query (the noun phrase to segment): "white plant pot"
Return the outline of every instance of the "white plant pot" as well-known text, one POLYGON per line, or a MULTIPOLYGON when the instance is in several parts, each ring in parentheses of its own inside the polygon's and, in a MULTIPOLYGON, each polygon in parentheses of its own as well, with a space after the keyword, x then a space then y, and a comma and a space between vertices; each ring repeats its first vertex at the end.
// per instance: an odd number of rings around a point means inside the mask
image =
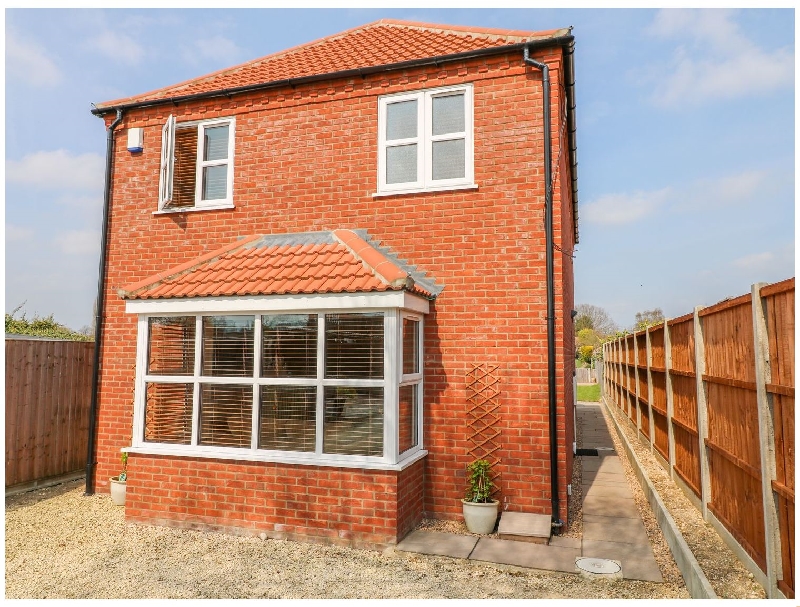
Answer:
POLYGON ((113 505, 125 505, 126 491, 126 481, 118 481, 118 477, 110 477, 110 492, 113 505))
POLYGON ((468 502, 462 498, 462 506, 465 522, 468 529, 471 533, 488 534, 494 530, 498 515, 499 501, 495 500, 489 503, 484 503, 468 502))

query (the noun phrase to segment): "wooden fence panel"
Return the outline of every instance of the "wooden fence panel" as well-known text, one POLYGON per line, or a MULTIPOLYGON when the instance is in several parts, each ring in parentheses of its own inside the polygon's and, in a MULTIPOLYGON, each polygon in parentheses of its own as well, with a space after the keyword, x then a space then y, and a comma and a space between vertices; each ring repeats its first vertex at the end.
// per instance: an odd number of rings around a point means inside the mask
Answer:
POLYGON ((663 326, 650 328, 651 356, 651 364, 652 368, 665 369, 665 352, 664 331, 663 326))
POLYGON ((794 381, 795 328, 794 323, 795 296, 794 279, 762 288, 761 295, 765 298, 769 349, 771 380, 767 390, 771 395, 773 406, 773 424, 775 433, 776 475, 773 485, 778 505, 778 520, 781 543, 782 579, 778 581, 778 587, 790 598, 794 598, 795 580, 795 532, 794 517, 795 461, 794 442, 795 438, 794 381))
POLYGON ((612 374, 607 393, 635 424, 639 413, 639 429, 659 454, 672 463, 673 478, 680 478, 699 500, 705 518, 712 521, 726 540, 738 544, 749 557, 742 559, 772 598, 780 592, 794 599, 795 574, 794 501, 794 440, 795 436, 794 385, 794 278, 786 281, 752 289, 750 293, 701 309, 641 333, 620 338, 606 348, 613 361, 608 367, 612 374), (754 308, 752 299, 757 292, 761 299, 754 308), (768 369, 761 363, 769 357, 768 369))
POLYGON ((675 446, 675 459, 674 470, 696 495, 700 498, 701 492, 701 465, 700 461, 697 404, 696 393, 696 382, 694 377, 676 375, 672 377, 673 399, 673 416, 672 421, 675 446))
POLYGON ((88 436, 88 410, 90 405, 91 375, 94 346, 92 342, 32 339, 12 339, 6 338, 6 487, 27 483, 78 471, 85 467, 88 436))
POLYGON ((655 371, 651 371, 652 387, 653 397, 651 405, 653 416, 653 446, 669 463, 669 437, 667 413, 666 384, 666 373, 655 371))
POLYGON ((709 508, 740 543, 757 564, 766 572, 766 551, 764 521, 764 506, 761 489, 761 459, 759 434, 758 407, 756 388, 755 352, 751 295, 745 295, 701 310, 705 347, 705 373, 703 377, 706 387, 708 415, 708 436, 707 441, 711 491, 709 508))

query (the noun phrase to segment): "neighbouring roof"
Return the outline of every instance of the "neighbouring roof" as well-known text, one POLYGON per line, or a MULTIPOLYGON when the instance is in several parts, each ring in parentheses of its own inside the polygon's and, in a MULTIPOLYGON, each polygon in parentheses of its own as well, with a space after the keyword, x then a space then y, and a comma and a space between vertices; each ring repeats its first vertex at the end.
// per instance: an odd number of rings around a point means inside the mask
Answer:
POLYGON ((347 293, 405 290, 429 299, 435 298, 443 288, 414 267, 398 259, 386 248, 371 240, 365 230, 340 230, 274 235, 254 235, 239 240, 224 247, 120 289, 119 294, 125 299, 153 299, 222 296, 347 293))
POLYGON ((570 36, 571 28, 566 28, 534 32, 528 31, 442 25, 388 19, 384 19, 197 78, 142 94, 97 104, 95 112, 100 113, 114 107, 132 105, 264 84, 313 78, 343 72, 390 66, 431 58, 438 58, 535 42, 542 42, 570 36))

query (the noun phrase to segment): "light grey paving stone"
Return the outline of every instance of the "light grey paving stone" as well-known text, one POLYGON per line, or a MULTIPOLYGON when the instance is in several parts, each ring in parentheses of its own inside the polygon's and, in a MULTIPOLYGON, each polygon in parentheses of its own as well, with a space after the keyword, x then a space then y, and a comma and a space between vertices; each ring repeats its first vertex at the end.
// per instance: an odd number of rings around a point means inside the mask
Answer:
POLYGON ((583 504, 583 514, 624 518, 629 518, 640 519, 640 514, 632 498, 621 498, 617 496, 606 496, 592 495, 585 498, 583 504))
POLYGON ((586 490, 584 490, 584 499, 594 495, 601 496, 627 498, 632 498, 633 496, 631 491, 627 484, 623 485, 619 484, 614 485, 608 484, 594 484, 588 486, 586 490))
POLYGON ((568 537, 554 536, 551 537, 549 546, 553 547, 570 548, 581 550, 581 538, 573 537, 568 537))
POLYGON ((583 539, 593 541, 609 541, 649 546, 649 540, 646 534, 645 528, 641 520, 623 517, 613 517, 583 514, 583 539))
POLYGON ((575 558, 580 557, 580 550, 576 548, 554 546, 489 538, 480 538, 469 559, 474 560, 505 564, 538 569, 575 573, 575 558))
POLYGON ((627 483, 627 480, 624 474, 618 473, 611 473, 592 471, 583 471, 582 484, 588 484, 595 480, 609 482, 623 482, 627 483))
POLYGON ((550 515, 516 512, 503 512, 498 527, 498 534, 504 539, 519 539, 523 541, 538 541, 545 544, 550 537, 552 528, 550 515), (516 536, 514 537, 503 537, 505 536, 516 536))
POLYGON ((594 458, 582 461, 583 470, 588 472, 595 471, 599 473, 615 473, 624 474, 624 470, 618 457, 604 457, 602 458, 594 458))
POLYGON ((601 478, 587 479, 583 479, 582 486, 584 489, 584 494, 589 490, 587 489, 596 486, 601 486, 624 487, 629 488, 628 480, 622 480, 608 476, 604 476, 601 478))
POLYGON ((636 544, 588 540, 584 539, 582 556, 586 557, 610 559, 620 561, 622 565, 622 571, 624 579, 630 579, 659 582, 663 581, 660 571, 649 544, 645 546, 636 544))
POLYGON ((433 555, 448 556, 456 558, 468 558, 479 538, 472 536, 461 535, 429 531, 417 530, 410 534, 396 546, 396 550, 433 555))

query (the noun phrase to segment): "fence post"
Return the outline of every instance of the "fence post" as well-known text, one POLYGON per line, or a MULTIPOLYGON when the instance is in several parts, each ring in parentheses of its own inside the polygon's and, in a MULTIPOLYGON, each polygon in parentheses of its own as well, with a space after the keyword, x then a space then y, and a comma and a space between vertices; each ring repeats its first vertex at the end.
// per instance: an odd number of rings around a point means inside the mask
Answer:
POLYGON ((751 288, 755 363, 761 460, 762 496, 764 511, 765 540, 768 586, 767 591, 769 599, 779 597, 777 585, 778 575, 782 575, 780 541, 777 508, 771 482, 776 479, 773 404, 772 396, 766 391, 766 384, 771 383, 771 369, 766 317, 765 303, 760 294, 760 290, 767 283, 754 283, 751 288))
POLYGON ((705 372, 705 348, 702 321, 699 313, 703 306, 695 306, 694 311, 695 368, 696 382, 696 397, 698 420, 698 430, 699 452, 701 468, 701 497, 702 513, 704 520, 708 521, 708 505, 711 499, 711 487, 707 448, 705 442, 708 437, 708 417, 706 391, 703 376, 705 372))
POLYGON ((671 345, 671 341, 668 323, 665 319, 664 324, 665 374, 665 384, 667 415, 668 443, 669 467, 669 476, 674 480, 675 474, 674 470, 675 464, 675 443, 673 426, 672 421, 674 413, 674 400, 672 385, 672 379, 670 371, 672 367, 671 345))

